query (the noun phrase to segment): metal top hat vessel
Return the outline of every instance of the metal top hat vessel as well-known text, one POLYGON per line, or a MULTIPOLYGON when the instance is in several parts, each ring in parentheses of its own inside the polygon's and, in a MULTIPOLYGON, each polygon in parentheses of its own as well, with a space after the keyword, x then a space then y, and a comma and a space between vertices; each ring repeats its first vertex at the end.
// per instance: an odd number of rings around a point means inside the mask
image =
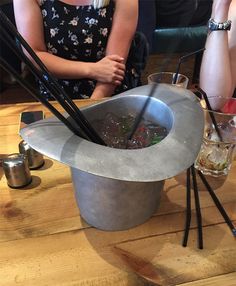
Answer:
MULTIPOLYGON (((75 189, 75 195, 82 217, 91 225, 104 230, 124 230, 145 222, 156 210, 158 206, 165 179, 175 176, 193 164, 201 146, 204 126, 203 112, 198 100, 193 93, 187 90, 163 84, 159 84, 150 100, 144 116, 147 119, 166 127, 168 134, 161 142, 146 148, 129 150, 111 148, 93 143, 75 135, 54 117, 36 122, 21 130, 21 136, 31 147, 43 154, 70 166, 72 175, 72 179, 75 189)), ((103 119, 107 112, 112 112, 119 116, 123 116, 129 114, 138 115, 152 89, 152 85, 146 85, 128 91, 97 104, 82 109, 83 113, 90 122, 103 119)))

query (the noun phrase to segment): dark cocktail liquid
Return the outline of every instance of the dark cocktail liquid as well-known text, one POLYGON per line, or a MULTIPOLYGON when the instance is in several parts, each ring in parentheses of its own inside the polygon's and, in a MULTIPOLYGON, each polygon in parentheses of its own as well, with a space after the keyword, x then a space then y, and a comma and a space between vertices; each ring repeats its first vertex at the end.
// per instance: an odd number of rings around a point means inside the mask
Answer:
POLYGON ((158 143, 166 137, 168 133, 165 127, 159 125, 150 121, 143 119, 141 120, 139 125, 131 139, 129 141, 128 139, 134 125, 136 118, 132 115, 128 114, 130 115, 119 117, 110 112, 106 114, 104 119, 94 121, 92 124, 102 138, 109 147, 117 148, 122 149, 133 149, 144 148, 158 143))

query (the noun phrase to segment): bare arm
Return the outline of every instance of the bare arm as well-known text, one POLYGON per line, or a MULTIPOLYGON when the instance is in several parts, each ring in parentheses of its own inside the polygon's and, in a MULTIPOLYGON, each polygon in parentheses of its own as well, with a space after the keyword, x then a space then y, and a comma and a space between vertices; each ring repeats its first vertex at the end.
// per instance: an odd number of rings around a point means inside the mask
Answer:
POLYGON ((200 75, 200 85, 202 89, 206 92, 209 97, 214 96, 222 96, 231 97, 236 86, 236 0, 214 0, 212 13, 212 17, 218 22, 223 22, 228 19, 232 20, 232 26, 230 32, 224 31, 214 31, 209 34, 207 40, 206 45, 206 49, 204 53, 203 58, 200 75))
POLYGON ((233 91, 236 87, 236 1, 234 0, 233 0, 230 7, 229 15, 229 19, 232 19, 232 26, 231 30, 229 34, 229 42, 230 60, 232 76, 232 89, 233 91))
POLYGON ((59 78, 75 79, 84 78, 90 78, 107 83, 120 84, 120 82, 123 78, 124 64, 121 63, 123 58, 114 54, 107 57, 96 63, 88 63, 84 62, 67 60, 57 56, 48 53, 45 44, 43 29, 43 22, 40 8, 37 0, 14 0, 14 9, 16 20, 18 30, 32 48, 37 55, 54 75, 59 78))
MULTIPOLYGON (((125 63, 129 52, 130 45, 136 30, 138 14, 138 0, 115 0, 116 7, 115 5, 115 11, 113 19, 112 29, 109 38, 106 50, 106 55, 116 54, 124 58, 125 63)), ((100 98, 106 96, 110 96, 113 94, 115 86, 111 84, 105 84, 98 82, 94 92, 91 98, 100 98)))

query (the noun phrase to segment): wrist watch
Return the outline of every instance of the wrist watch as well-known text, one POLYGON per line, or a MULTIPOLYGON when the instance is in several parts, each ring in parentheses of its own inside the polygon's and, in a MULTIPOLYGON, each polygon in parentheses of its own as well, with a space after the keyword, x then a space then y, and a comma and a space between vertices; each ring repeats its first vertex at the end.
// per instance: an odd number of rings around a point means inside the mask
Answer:
POLYGON ((222 22, 216 22, 212 17, 208 22, 208 28, 209 32, 216 31, 229 31, 231 28, 231 20, 229 20, 222 22))

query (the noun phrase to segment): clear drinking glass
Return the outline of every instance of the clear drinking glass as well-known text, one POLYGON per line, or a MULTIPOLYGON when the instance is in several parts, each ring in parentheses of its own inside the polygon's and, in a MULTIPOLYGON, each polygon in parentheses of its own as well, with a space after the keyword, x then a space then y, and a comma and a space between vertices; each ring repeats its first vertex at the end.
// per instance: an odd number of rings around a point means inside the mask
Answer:
POLYGON ((209 101, 213 107, 216 103, 219 107, 219 104, 223 106, 220 111, 209 111, 203 105, 204 111, 205 121, 204 136, 201 148, 197 158, 195 162, 195 168, 201 171, 203 174, 217 177, 223 175, 227 175, 231 167, 232 161, 234 157, 234 154, 236 142, 236 99, 229 99, 221 97, 222 98, 217 97, 217 99, 210 98, 209 101), (217 131, 212 121, 212 116, 214 116, 218 130, 217 131))
POLYGON ((173 85, 184 88, 187 88, 189 80, 186 76, 182 74, 178 74, 177 79, 175 85, 173 82, 175 77, 175 73, 173 72, 157 72, 159 73, 154 73, 149 75, 147 79, 149 84, 152 83, 164 83, 173 85))

